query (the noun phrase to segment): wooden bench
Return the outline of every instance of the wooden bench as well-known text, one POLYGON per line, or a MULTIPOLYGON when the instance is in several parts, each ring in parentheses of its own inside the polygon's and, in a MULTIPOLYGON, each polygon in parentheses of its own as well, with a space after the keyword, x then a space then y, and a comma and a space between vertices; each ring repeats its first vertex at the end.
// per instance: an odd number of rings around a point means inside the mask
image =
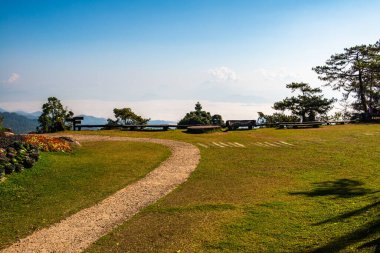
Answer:
POLYGON ((75 132, 76 127, 79 125, 81 125, 81 121, 84 120, 84 117, 80 116, 75 116, 77 117, 73 117, 65 120, 68 122, 72 122, 73 129, 75 132))
POLYGON ((78 124, 80 125, 75 125, 74 131, 75 130, 81 131, 83 127, 84 128, 94 128, 113 129, 120 129, 125 131, 129 130, 132 131, 143 130, 152 129, 156 129, 166 131, 170 128, 182 129, 186 129, 189 125, 170 125, 168 124, 150 125, 109 125, 105 124, 101 125, 86 125, 78 124))
POLYGON ((247 127, 250 131, 255 125, 256 127, 256 120, 228 120, 226 121, 226 125, 229 131, 230 130, 236 130, 240 128, 241 127, 247 127))
POLYGON ((333 124, 338 125, 342 125, 350 123, 354 123, 354 121, 350 120, 343 120, 339 121, 326 121, 325 124, 327 125, 331 125, 333 124))
POLYGON ((291 129, 304 128, 319 128, 323 123, 324 122, 313 121, 311 122, 281 122, 277 123, 277 128, 281 129, 288 128, 286 129, 293 128, 291 129))

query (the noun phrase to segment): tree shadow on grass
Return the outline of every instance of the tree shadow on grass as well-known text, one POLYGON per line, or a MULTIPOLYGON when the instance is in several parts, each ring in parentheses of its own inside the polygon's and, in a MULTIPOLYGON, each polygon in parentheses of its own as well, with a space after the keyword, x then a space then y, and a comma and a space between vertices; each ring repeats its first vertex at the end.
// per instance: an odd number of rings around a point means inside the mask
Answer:
MULTIPOLYGON (((367 240, 372 237, 379 233, 380 229, 380 218, 378 215, 375 219, 368 222, 359 228, 351 232, 340 237, 335 239, 326 245, 310 251, 314 253, 331 252, 338 252, 355 243, 367 240)), ((362 250, 366 248, 374 248, 374 252, 380 252, 380 238, 377 238, 358 247, 357 250, 362 250)), ((373 208, 379 208, 379 201, 367 206, 368 209, 373 208)), ((326 221, 322 223, 328 223, 326 221)))
MULTIPOLYGON (((363 207, 337 216, 314 224, 316 226, 329 223, 344 222, 344 220, 352 217, 364 215, 369 212, 373 212, 377 215, 367 223, 351 232, 333 240, 329 243, 323 246, 310 251, 314 253, 334 252, 338 252, 343 250, 349 246, 358 242, 367 240, 374 237, 380 233, 380 201, 375 197, 373 203, 367 205, 363 207)), ((362 182, 349 179, 340 179, 335 181, 329 181, 314 183, 315 189, 309 192, 292 192, 291 195, 304 195, 308 197, 329 196, 335 199, 340 198, 352 198, 367 195, 371 195, 378 192, 364 187, 362 182)), ((363 244, 357 248, 358 251, 363 250, 366 248, 373 248, 375 252, 380 252, 380 238, 377 238, 363 244)))
POLYGON ((363 187, 364 183, 355 180, 347 179, 339 179, 339 180, 314 183, 315 187, 312 191, 306 192, 291 192, 290 195, 304 195, 309 197, 326 196, 330 196, 336 198, 350 198, 375 193, 371 190, 363 187))

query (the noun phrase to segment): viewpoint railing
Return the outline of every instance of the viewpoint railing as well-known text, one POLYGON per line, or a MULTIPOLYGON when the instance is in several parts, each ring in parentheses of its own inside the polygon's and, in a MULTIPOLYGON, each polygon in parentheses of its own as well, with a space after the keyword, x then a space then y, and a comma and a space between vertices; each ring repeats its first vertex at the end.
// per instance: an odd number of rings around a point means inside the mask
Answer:
POLYGON ((179 125, 169 124, 141 125, 109 125, 107 124, 97 125, 81 124, 77 124, 74 126, 73 124, 73 130, 76 131, 80 131, 84 128, 100 128, 110 130, 112 129, 129 130, 133 131, 134 130, 160 129, 164 131, 166 131, 170 129, 170 128, 181 129, 185 129, 189 126, 187 125, 179 125))

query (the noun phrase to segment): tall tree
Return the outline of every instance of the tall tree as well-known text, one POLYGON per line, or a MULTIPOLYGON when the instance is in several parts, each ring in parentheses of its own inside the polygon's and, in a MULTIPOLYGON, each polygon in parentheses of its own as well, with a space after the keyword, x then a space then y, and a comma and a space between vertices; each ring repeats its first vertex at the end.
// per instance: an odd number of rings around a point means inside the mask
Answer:
POLYGON ((119 108, 121 109, 116 108, 113 110, 116 120, 117 118, 116 124, 119 120, 120 121, 125 125, 145 125, 151 119, 146 119, 134 113, 131 109, 132 108, 119 108))
POLYGON ((379 109, 379 95, 380 90, 379 86, 380 66, 380 41, 373 45, 362 45, 349 48, 345 48, 343 53, 335 54, 330 57, 326 62, 324 66, 317 66, 312 69, 319 75, 319 79, 327 82, 326 85, 331 87, 335 90, 343 91, 344 98, 347 99, 351 94, 356 100, 354 104, 353 103, 354 108, 365 113, 369 113, 379 109))
POLYGON ((322 115, 327 113, 332 107, 332 104, 336 101, 333 97, 332 99, 323 98, 322 91, 320 88, 312 88, 309 84, 305 83, 296 83, 294 82, 285 86, 290 89, 291 89, 292 93, 298 91, 301 93, 297 96, 287 97, 281 101, 275 103, 273 107, 276 110, 282 110, 280 111, 290 110, 292 114, 300 117, 302 121, 314 121, 318 114, 322 115))
POLYGON ((44 133, 49 133, 66 130, 69 127, 65 125, 65 121, 73 116, 73 112, 68 110, 64 108, 60 101, 55 97, 49 97, 47 103, 43 104, 42 109, 42 113, 38 119, 40 125, 37 130, 44 133))
POLYGON ((380 39, 378 42, 373 45, 369 45, 369 56, 371 60, 370 60, 369 64, 370 76, 368 81, 369 85, 369 102, 370 112, 375 112, 379 113, 380 111, 380 39))

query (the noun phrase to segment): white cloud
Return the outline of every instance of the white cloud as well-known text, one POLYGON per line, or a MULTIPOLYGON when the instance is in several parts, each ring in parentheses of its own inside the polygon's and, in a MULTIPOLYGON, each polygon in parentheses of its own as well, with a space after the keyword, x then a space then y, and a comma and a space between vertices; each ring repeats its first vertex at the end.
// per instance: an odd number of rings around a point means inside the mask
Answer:
POLYGON ((17 82, 20 78, 20 74, 16 73, 11 73, 7 80, 3 81, 0 82, 1 83, 7 84, 11 84, 17 82))
POLYGON ((16 73, 12 73, 8 79, 8 81, 7 79, 8 83, 13 83, 20 79, 20 75, 16 73))
POLYGON ((235 71, 227 67, 223 66, 221 67, 220 67, 208 70, 208 72, 211 77, 211 81, 221 82, 236 81, 238 80, 237 76, 235 71))

